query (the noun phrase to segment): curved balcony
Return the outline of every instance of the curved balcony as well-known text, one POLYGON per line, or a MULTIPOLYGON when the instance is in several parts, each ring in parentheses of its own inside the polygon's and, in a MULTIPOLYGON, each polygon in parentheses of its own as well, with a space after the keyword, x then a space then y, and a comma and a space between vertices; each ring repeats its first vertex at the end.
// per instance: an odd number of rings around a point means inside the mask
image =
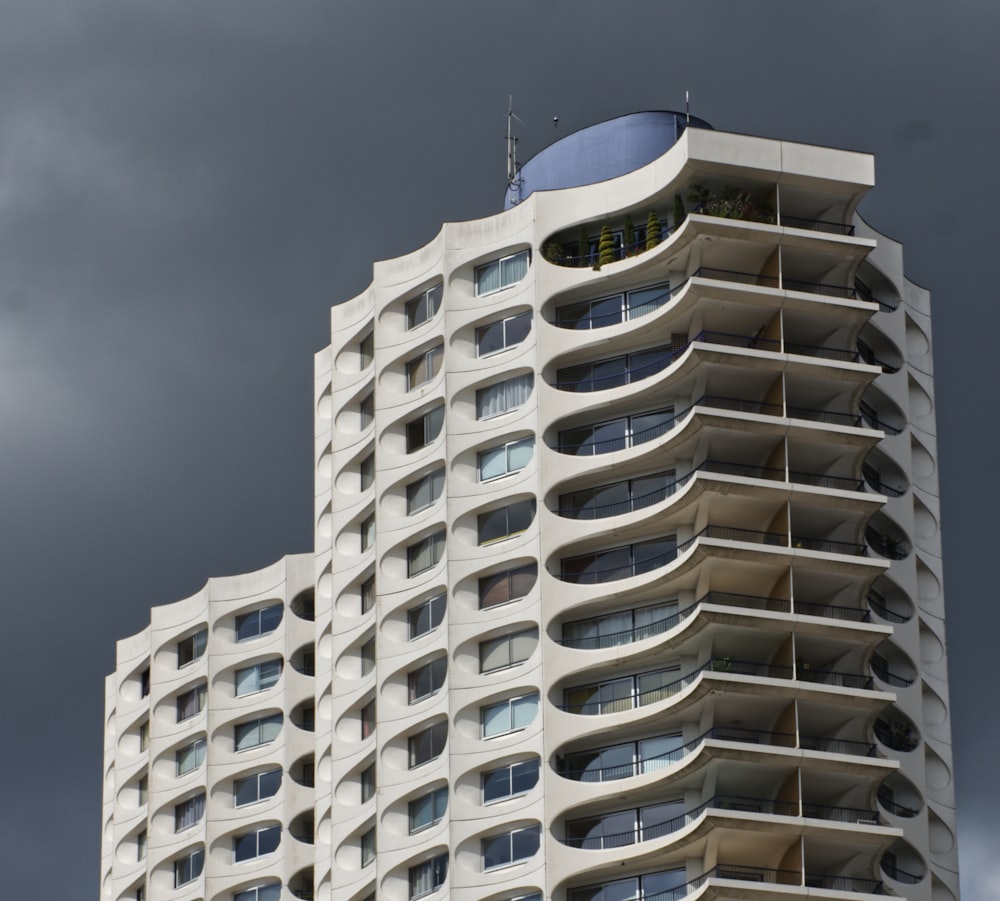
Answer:
POLYGON ((695 278, 808 293, 824 296, 878 303, 881 309, 883 302, 875 299, 861 282, 857 282, 853 288, 798 279, 783 279, 773 276, 714 267, 700 267, 677 285, 665 289, 654 297, 631 306, 625 296, 618 310, 599 308, 599 311, 580 316, 563 312, 581 305, 573 302, 557 309, 553 324, 557 327, 576 330, 589 330, 612 326, 643 317, 658 310, 676 296, 695 278))
POLYGON ((645 414, 639 414, 590 426, 583 426, 559 432, 559 442, 551 448, 560 453, 576 456, 595 456, 635 447, 663 436, 671 430, 677 421, 699 406, 729 411, 777 417, 784 417, 858 428, 863 427, 865 422, 860 414, 793 406, 706 394, 679 412, 670 408, 645 414), (634 420, 647 417, 658 417, 651 426, 635 429, 634 420), (605 431, 617 431, 621 433, 605 439, 594 440, 605 431), (567 443, 565 437, 571 433, 577 433, 578 439, 567 443))
MULTIPOLYGON (((614 781, 656 772, 684 759, 700 748, 708 740, 743 743, 759 746, 801 749, 871 758, 876 756, 876 746, 870 742, 734 727, 713 727, 687 743, 674 745, 666 750, 650 754, 643 754, 640 741, 560 755, 564 763, 575 757, 588 756, 591 760, 586 767, 556 766, 557 774, 569 780, 588 783, 614 781), (603 764, 605 756, 616 762, 603 764)), ((664 740, 674 736, 664 736, 664 740)))
POLYGON ((558 644, 568 648, 588 650, 600 650, 635 643, 667 632, 689 617, 704 604, 709 604, 734 608, 799 614, 866 623, 871 621, 870 611, 862 608, 841 606, 796 600, 793 611, 791 602, 787 599, 710 591, 688 606, 660 618, 633 628, 601 633, 598 620, 582 620, 564 624, 564 636, 567 625, 576 625, 579 629, 590 623, 595 634, 556 639, 558 644))
POLYGON ((870 428, 883 431, 888 435, 897 435, 904 431, 902 427, 889 424, 880 418, 877 410, 863 400, 859 402, 859 411, 862 419, 870 428))
POLYGON ((892 750, 905 753, 911 752, 919 746, 920 738, 914 726, 909 723, 905 723, 898 719, 890 721, 878 719, 873 726, 873 733, 880 743, 892 750))
POLYGON ((750 335, 704 330, 680 345, 663 346, 640 352, 602 359, 589 364, 581 364, 560 369, 553 386, 559 390, 578 393, 588 393, 616 388, 642 381, 666 369, 696 343, 788 354, 846 362, 859 362, 860 352, 819 345, 796 344, 750 335), (594 369, 615 368, 619 370, 600 375, 590 374, 594 369), (644 362, 633 362, 633 358, 643 358, 655 355, 644 362))
POLYGON ((880 556, 890 560, 903 560, 910 554, 910 548, 905 539, 893 536, 884 535, 870 525, 865 529, 865 538, 868 546, 880 556))
POLYGON ((919 810, 899 803, 895 801, 893 791, 885 786, 879 788, 876 797, 880 806, 889 813, 902 818, 913 818, 920 812, 919 810))
POLYGON ((855 293, 858 299, 871 303, 877 304, 881 312, 894 312, 899 306, 898 300, 890 302, 876 296, 870 287, 860 279, 855 278, 855 293))
POLYGON ((908 614, 891 609, 887 597, 874 589, 870 589, 867 598, 868 607, 880 618, 887 622, 895 624, 901 624, 909 621, 912 617, 912 607, 908 614))
MULTIPOLYGON (((628 897, 637 901, 677 901, 693 894, 710 880, 719 879, 760 884, 780 885, 791 887, 801 886, 843 892, 874 894, 881 895, 885 893, 882 882, 868 878, 814 873, 807 870, 788 870, 739 864, 721 863, 699 876, 661 891, 648 891, 639 888, 631 889, 628 897)), ((580 901, 597 897, 612 897, 603 893, 604 884, 597 884, 578 889, 570 889, 567 893, 568 901, 580 901)), ((620 880, 606 885, 620 888, 620 880)), ((651 879, 662 874, 651 874, 651 879)), ((751 897, 744 895, 741 890, 740 897, 751 897)), ((637 886, 641 877, 636 877, 637 886)))
POLYGON ((765 662, 744 661, 725 657, 711 659, 685 676, 669 681, 665 678, 674 671, 647 672, 581 687, 565 689, 564 695, 567 699, 575 695, 586 695, 587 700, 568 701, 557 708, 568 713, 588 716, 622 712, 639 708, 668 699, 695 682, 706 672, 789 680, 867 690, 873 689, 872 677, 857 674, 833 671, 816 670, 800 665, 796 667, 765 662))
POLYGON ((758 814, 819 819, 835 822, 879 825, 880 819, 877 811, 818 804, 803 803, 800 808, 799 801, 780 801, 772 799, 731 795, 717 795, 706 802, 694 808, 667 819, 656 821, 657 808, 667 811, 678 805, 674 804, 658 805, 567 821, 563 845, 584 850, 602 850, 618 848, 653 840, 676 832, 710 809, 758 814), (633 819, 633 828, 624 831, 605 833, 601 828, 605 820, 622 821, 630 815, 633 819))
POLYGON ((900 676, 891 671, 885 658, 878 654, 874 654, 871 659, 870 664, 871 671, 882 683, 894 687, 908 687, 913 684, 914 679, 900 676))
POLYGON ((867 556, 867 547, 863 544, 806 537, 738 528, 708 525, 690 538, 662 552, 647 557, 641 552, 656 545, 669 545, 669 540, 663 539, 599 551, 577 557, 562 559, 562 568, 557 577, 563 581, 578 584, 603 584, 647 573, 668 565, 676 559, 679 553, 687 550, 702 538, 745 542, 770 546, 858 556, 867 556), (600 569, 586 568, 566 569, 566 563, 572 563, 579 567, 583 561, 590 560, 595 564, 600 563, 602 557, 614 558, 631 557, 627 563, 600 569))
MULTIPOLYGON (((562 495, 557 513, 561 517, 582 520, 595 520, 637 511, 659 503, 672 495, 699 472, 737 476, 852 491, 861 491, 864 483, 857 479, 737 463, 728 461, 706 460, 688 473, 653 491, 639 495, 630 495, 627 500, 593 506, 586 504, 571 505, 562 503, 562 499, 573 494, 562 495)), ((627 481, 604 486, 597 486, 594 491, 612 489, 620 485, 632 486, 627 481)))
POLYGON ((859 356, 861 360, 867 364, 879 367, 885 374, 894 374, 900 370, 900 366, 887 363, 877 357, 875 350, 868 344, 858 337, 856 344, 859 356))
POLYGON ((864 481, 872 490, 876 492, 892 498, 897 498, 902 496, 906 493, 906 489, 890 485, 884 482, 881 478, 880 474, 873 466, 865 462, 862 466, 862 474, 864 481))

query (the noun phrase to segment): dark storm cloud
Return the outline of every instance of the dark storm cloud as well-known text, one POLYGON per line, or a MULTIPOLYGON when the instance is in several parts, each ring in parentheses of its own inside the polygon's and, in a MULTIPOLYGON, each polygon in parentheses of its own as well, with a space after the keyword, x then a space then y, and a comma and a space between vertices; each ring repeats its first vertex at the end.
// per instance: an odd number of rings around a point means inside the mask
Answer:
POLYGON ((250 570, 311 545, 312 353, 327 342, 328 306, 365 288, 373 260, 405 253, 433 237, 442 221, 480 217, 498 210, 504 186, 503 114, 511 92, 520 118, 523 158, 575 128, 637 109, 681 108, 690 89, 693 111, 721 128, 876 152, 879 185, 861 209, 876 226, 907 243, 909 273, 933 289, 955 724, 966 893, 987 898, 996 882, 996 787, 991 749, 1000 743, 1000 722, 978 690, 998 626, 990 588, 997 533, 996 425, 981 401, 997 383, 997 308, 986 272, 995 254, 994 197, 998 196, 992 61, 1000 11, 976 2, 620 2, 373 2, 369 0, 216 0, 0 0, 0 548, 5 591, 7 722, 3 839, 7 895, 36 898, 58 849, 61 899, 91 899, 98 889, 102 676, 113 667, 113 641, 144 626, 149 606, 187 596, 212 575, 250 570))

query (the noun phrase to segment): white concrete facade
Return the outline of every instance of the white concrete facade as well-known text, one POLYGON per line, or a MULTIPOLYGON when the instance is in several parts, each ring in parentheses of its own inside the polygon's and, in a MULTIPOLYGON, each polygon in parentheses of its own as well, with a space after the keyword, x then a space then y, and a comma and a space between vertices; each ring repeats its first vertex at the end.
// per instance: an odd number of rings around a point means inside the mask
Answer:
POLYGON ((283 767, 315 755, 315 786, 277 794, 267 821, 282 825, 281 845, 259 859, 281 898, 486 901, 895 896, 928 901, 958 898, 942 584, 928 293, 904 279, 901 248, 856 217, 857 203, 874 182, 873 158, 865 154, 691 128, 662 156, 638 170, 599 184, 533 193, 511 210, 479 221, 446 224, 433 242, 405 257, 378 263, 368 291, 332 309, 332 344, 316 356, 316 560, 306 575, 302 557, 238 580, 213 580, 201 596, 155 611, 151 631, 119 643, 119 670, 109 679, 103 898, 137 897, 244 901, 246 863, 233 863, 235 835, 260 816, 233 812, 233 779, 247 768, 232 747, 234 673, 262 661, 259 649, 227 641, 234 613, 273 595, 288 604, 315 585, 314 622, 284 614, 290 637, 272 648, 288 687, 295 653, 315 641, 315 671, 295 693, 276 685, 246 699, 245 710, 292 713, 315 697, 315 733, 298 734, 286 722, 283 767), (163 819, 192 788, 175 784, 176 746, 199 728, 209 739, 204 874, 174 889, 174 860, 193 843, 163 819), (177 670, 176 643, 207 624, 208 724, 173 723, 192 677, 177 670), (588 248, 606 224, 619 243, 598 269, 588 248), (148 755, 126 740, 151 709, 153 726, 148 755), (314 811, 313 845, 293 839, 307 796, 314 811), (148 772, 149 804, 128 806, 130 785, 148 772), (652 209, 664 228, 660 243, 640 238, 652 209), (151 660, 150 698, 137 697, 136 681, 151 660), (149 848, 144 865, 130 851, 144 828, 149 848))

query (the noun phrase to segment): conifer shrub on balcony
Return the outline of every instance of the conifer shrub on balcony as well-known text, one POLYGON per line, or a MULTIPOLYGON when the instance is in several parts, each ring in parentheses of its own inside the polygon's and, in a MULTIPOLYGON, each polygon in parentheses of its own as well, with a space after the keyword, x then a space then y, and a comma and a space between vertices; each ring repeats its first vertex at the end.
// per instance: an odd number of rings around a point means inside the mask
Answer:
POLYGON ((662 235, 661 226, 655 210, 651 210, 647 218, 646 235, 646 250, 650 250, 656 247, 661 241, 662 235))

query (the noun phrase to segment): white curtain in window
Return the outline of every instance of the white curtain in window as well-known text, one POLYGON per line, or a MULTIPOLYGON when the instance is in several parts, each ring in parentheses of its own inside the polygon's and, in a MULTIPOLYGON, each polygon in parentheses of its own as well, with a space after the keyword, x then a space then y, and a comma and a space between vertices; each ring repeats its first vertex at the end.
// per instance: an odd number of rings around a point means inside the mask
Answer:
POLYGON ((477 417, 481 419, 488 418, 516 409, 527 401, 530 396, 533 386, 533 374, 529 373, 479 390, 477 394, 477 417))
POLYGON ((500 289, 501 285, 500 274, 500 265, 498 261, 486 265, 476 270, 476 295, 483 295, 500 289))
POLYGON ((501 284, 505 287, 515 284, 524 278, 527 273, 529 261, 529 255, 528 251, 524 251, 501 261, 501 284))
POLYGON ((512 702, 512 727, 516 729, 525 727, 533 721, 536 715, 538 707, 538 694, 517 699, 512 702))

